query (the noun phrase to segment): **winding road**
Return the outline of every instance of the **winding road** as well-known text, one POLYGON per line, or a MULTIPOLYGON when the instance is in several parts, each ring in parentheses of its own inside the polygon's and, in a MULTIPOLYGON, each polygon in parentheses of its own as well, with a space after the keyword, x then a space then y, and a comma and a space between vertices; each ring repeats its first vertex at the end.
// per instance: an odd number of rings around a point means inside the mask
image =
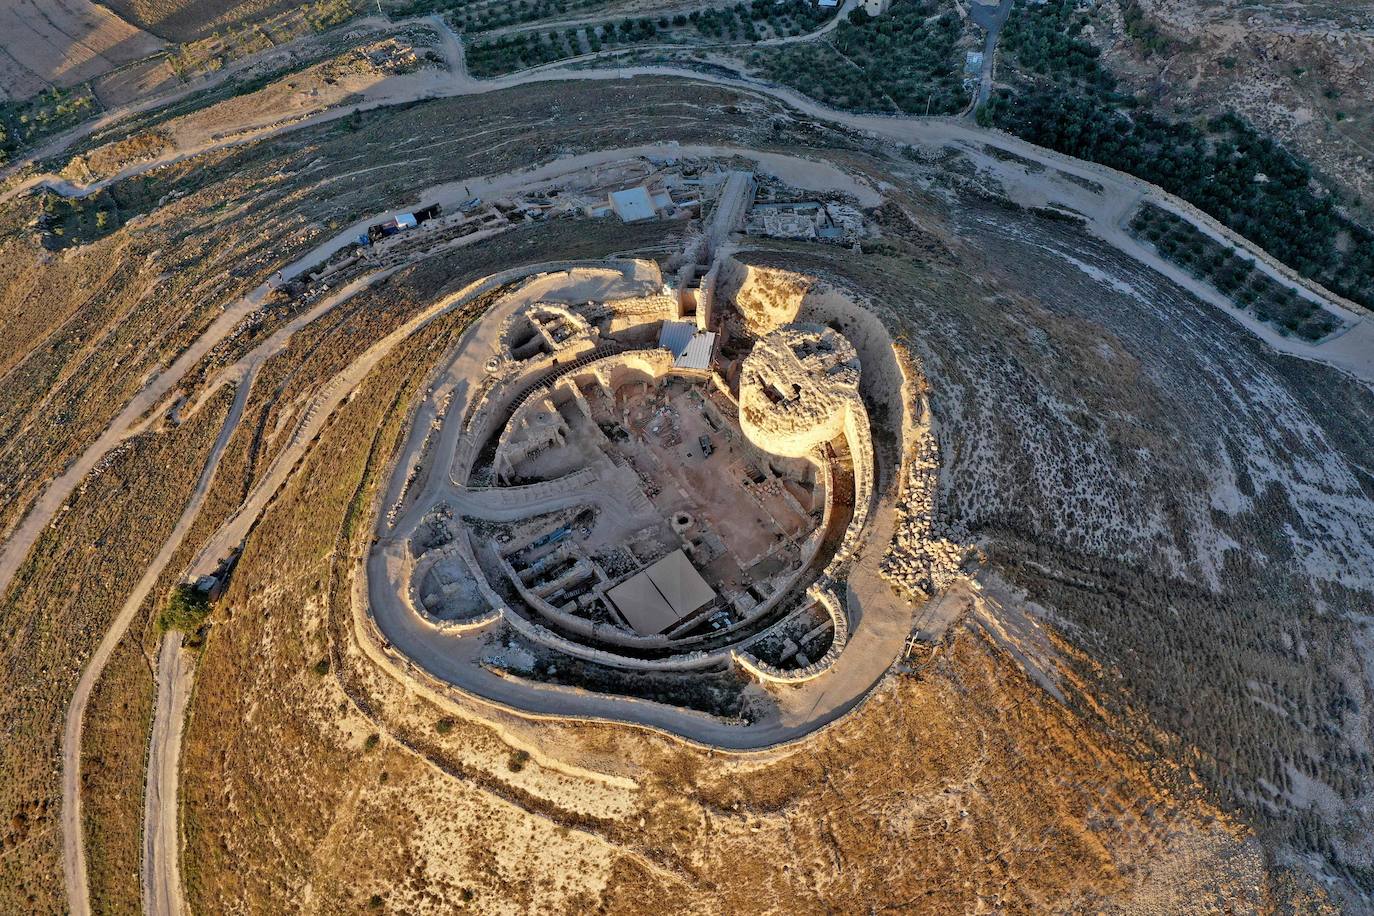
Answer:
POLYGON ((179 864, 178 798, 177 789, 181 739, 190 697, 194 663, 191 651, 183 647, 181 632, 169 631, 164 635, 159 652, 157 674, 157 700, 150 743, 145 796, 142 877, 144 916, 178 916, 187 911, 182 898, 179 864))
POLYGON ((192 494, 171 534, 122 607, 84 668, 66 713, 62 741, 62 793, 63 857, 69 905, 74 916, 86 916, 90 911, 81 811, 80 779, 81 769, 81 742, 85 712, 93 689, 115 649, 197 518, 219 465, 219 460, 243 412, 249 385, 240 385, 229 413, 211 450, 192 494))
MULTIPOLYGON (((408 100, 496 92, 536 82, 616 79, 640 76, 678 77, 770 97, 813 119, 841 125, 884 140, 927 147, 953 146, 1002 183, 1014 201, 1037 205, 1056 203, 1083 213, 1089 230, 1222 309, 1279 350, 1339 367, 1367 383, 1374 381, 1374 332, 1365 312, 1312 285, 1300 282, 1264 252, 1161 189, 1104 166, 1078 161, 993 131, 944 119, 899 118, 849 114, 829 109, 787 88, 665 65, 593 70, 544 69, 488 81, 472 80, 463 65, 461 41, 445 28, 445 50, 453 70, 439 83, 417 83, 408 100), (1319 346, 1279 337, 1236 311, 1224 297, 1161 259, 1122 228, 1136 202, 1148 200, 1187 219, 1203 231, 1236 246, 1268 272, 1354 323, 1350 332, 1319 346), (988 148, 1019 157, 1039 170, 987 153, 988 148)), ((234 403, 176 526, 85 665, 65 717, 62 741, 62 817, 65 878, 71 911, 79 916, 90 911, 81 826, 80 753, 83 719, 92 690, 113 651, 197 518, 224 450, 241 417, 258 366, 271 352, 256 350, 220 381, 237 381, 234 403)), ((37 539, 79 483, 118 444, 143 431, 166 410, 184 376, 243 319, 263 304, 268 290, 265 284, 226 308, 200 338, 134 396, 96 440, 63 473, 50 482, 0 549, 0 595, 6 590, 37 539)), ((149 813, 147 862, 175 862, 175 743, 179 730, 170 719, 155 729, 156 746, 150 749, 149 813)), ((72 196, 85 196, 114 180, 160 167, 167 162, 344 117, 354 109, 341 106, 287 126, 142 163, 113 179, 83 187, 64 183, 55 176, 38 176, 5 194, 9 196, 37 183, 47 183, 72 196)), ((220 558, 225 547, 240 543, 263 506, 288 475, 292 463, 284 452, 249 500, 198 556, 194 570, 220 558)), ((386 351, 374 348, 327 386, 287 452, 305 448, 317 427, 386 351)), ((169 864, 145 867, 145 900, 176 913, 180 894, 169 864)), ((190 679, 177 664, 166 677, 160 660, 158 714, 176 717, 178 685, 190 679)), ((374 273, 361 285, 340 291, 293 324, 292 332, 270 338, 282 346, 295 330, 381 277, 374 273)), ((314 265, 357 230, 355 225, 282 271, 289 278, 314 265)), ((82 128, 50 143, 42 152, 53 156, 90 131, 82 128)), ((397 104, 398 96, 385 95, 363 102, 362 109, 397 104)), ((102 119, 106 123, 135 110, 135 106, 102 119)), ((454 298, 424 321, 460 303, 454 298)), ((143 111, 169 99, 140 102, 143 111)), ((390 347, 404 338, 392 335, 390 347)))

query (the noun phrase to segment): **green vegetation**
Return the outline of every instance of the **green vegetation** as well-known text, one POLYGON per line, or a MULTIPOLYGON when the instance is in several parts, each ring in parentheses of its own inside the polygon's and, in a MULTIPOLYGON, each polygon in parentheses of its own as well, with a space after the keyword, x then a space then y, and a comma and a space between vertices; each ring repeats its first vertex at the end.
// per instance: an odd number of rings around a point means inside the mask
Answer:
POLYGON ((828 12, 804 0, 787 0, 783 4, 767 0, 753 0, 752 4, 694 11, 669 17, 627 19, 545 32, 533 31, 504 36, 469 46, 466 61, 474 76, 494 76, 591 53, 656 43, 692 45, 716 43, 753 43, 769 37, 785 37, 812 31, 827 19, 828 12))
POLYGON ((1132 220, 1131 227, 1135 234, 1150 241, 1162 255, 1210 283, 1262 321, 1269 323, 1285 335, 1292 334, 1307 340, 1315 341, 1339 329, 1339 321, 1315 302, 1273 279, 1249 260, 1199 230, 1189 222, 1148 203, 1140 209, 1132 220))
POLYGON ((122 225, 119 207, 108 192, 102 191, 85 198, 67 198, 54 193, 44 191, 41 198, 41 213, 36 224, 41 232, 43 245, 51 251, 96 240, 122 225))
POLYGON ((1015 6, 1000 36, 1000 49, 1003 54, 1012 58, 1020 70, 1033 76, 1046 77, 1057 83, 1074 85, 1082 91, 1097 94, 1108 93, 1115 89, 1116 80, 1099 62, 1100 53, 1097 47, 1079 37, 1089 22, 1088 14, 1080 12, 1074 0, 1054 0, 1044 4, 1015 6))
POLYGON ((1260 246, 1303 275, 1365 305, 1374 307, 1374 235, 1342 215, 1332 195, 1316 181, 1308 165, 1231 113, 1196 124, 1166 119, 1116 91, 1116 79, 1099 61, 1097 49, 1078 37, 1087 20, 1071 0, 1055 0, 1040 7, 1017 7, 1004 32, 1003 47, 1013 65, 1015 90, 1000 89, 979 114, 979 123, 997 126, 1037 144, 1083 159, 1099 162, 1141 177, 1185 199, 1260 246))
POLYGON ((1159 30, 1148 18, 1145 12, 1136 0, 1123 0, 1122 9, 1125 31, 1139 46, 1145 50, 1147 55, 1172 53, 1178 44, 1159 30))
POLYGON ((49 250, 58 250, 95 241, 117 230, 131 219, 154 209, 162 196, 174 190, 187 191, 197 189, 210 179, 203 170, 188 170, 189 183, 168 175, 144 175, 118 182, 82 198, 68 198, 45 189, 38 197, 39 207, 34 225, 39 231, 43 246, 49 250))
POLYGON ((394 18, 446 13, 458 29, 473 32, 485 31, 554 18, 585 11, 604 5, 600 0, 490 0, 486 2, 467 0, 412 0, 412 2, 388 8, 388 14, 394 18))
POLYGON ((99 111, 99 105, 90 88, 84 85, 71 89, 52 88, 27 100, 0 102, 0 164, 6 163, 18 153, 36 144, 43 139, 77 124, 99 111))
POLYGON ((355 0, 317 0, 317 2, 305 5, 303 10, 306 20, 315 31, 322 31, 344 22, 356 15, 358 11, 355 5, 355 0))
POLYGON ((211 608, 207 595, 190 583, 181 583, 173 589, 167 604, 158 619, 159 628, 163 631, 174 629, 193 634, 203 626, 208 618, 211 608))
POLYGON ((948 114, 960 111, 966 103, 957 46, 962 31, 958 17, 948 9, 941 11, 938 0, 897 0, 881 18, 870 18, 862 9, 856 10, 823 42, 807 43, 754 54, 750 59, 768 78, 793 87, 833 107, 912 114, 948 114))

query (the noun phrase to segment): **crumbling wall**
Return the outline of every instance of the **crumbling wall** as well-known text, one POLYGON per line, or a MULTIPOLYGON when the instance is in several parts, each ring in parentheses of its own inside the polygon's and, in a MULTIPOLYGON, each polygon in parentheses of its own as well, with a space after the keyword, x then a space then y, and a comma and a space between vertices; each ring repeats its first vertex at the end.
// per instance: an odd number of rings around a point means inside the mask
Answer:
POLYGON ((680 671, 695 670, 723 663, 731 658, 732 650, 724 649, 707 652, 697 651, 660 659, 637 659, 586 646, 563 637, 543 626, 527 619, 516 613, 509 613, 504 619, 525 638, 581 659, 623 669, 643 671, 680 671))
POLYGON ((845 416, 845 436, 850 448, 855 491, 853 515, 839 546, 826 569, 826 576, 841 577, 846 564, 851 560, 863 537, 875 498, 874 476, 876 472, 873 446, 867 412, 861 400, 857 399, 845 416))
POLYGON ((956 534, 942 529, 936 517, 939 476, 938 441, 927 424, 915 430, 904 464, 906 471, 900 499, 896 506, 899 520, 892 542, 879 568, 886 579, 918 596, 930 596, 946 587, 959 573, 968 546, 945 535, 956 534))
POLYGON ((491 588, 484 575, 480 572, 467 530, 461 528, 450 543, 427 552, 418 562, 412 559, 413 553, 411 545, 407 544, 405 573, 407 584, 405 598, 412 611, 429 625, 443 632, 454 633, 481 629, 502 618, 508 610, 504 602, 491 588), (461 619, 447 620, 435 617, 424 604, 418 585, 427 571, 440 560, 457 557, 473 576, 476 585, 488 607, 487 611, 478 615, 461 619))
POLYGON ((846 647, 849 635, 847 614, 837 591, 835 582, 829 579, 818 581, 809 588, 807 594, 825 608, 830 617, 833 628, 832 642, 827 651, 821 658, 806 666, 794 669, 782 669, 761 660, 745 649, 734 649, 733 659, 762 683, 795 684, 814 679, 827 672, 834 664, 846 647))
POLYGON ((715 300, 732 302, 744 324, 744 330, 754 336, 761 336, 798 319, 803 299, 815 281, 811 277, 790 271, 746 265, 733 257, 721 262, 715 285, 715 300))

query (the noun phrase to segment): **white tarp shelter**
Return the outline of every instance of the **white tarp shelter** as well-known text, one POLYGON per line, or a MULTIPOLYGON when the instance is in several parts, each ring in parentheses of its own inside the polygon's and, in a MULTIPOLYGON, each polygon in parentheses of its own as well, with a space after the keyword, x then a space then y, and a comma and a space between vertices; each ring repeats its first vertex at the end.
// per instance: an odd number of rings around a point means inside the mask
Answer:
POLYGON ((709 369, 716 337, 715 333, 698 329, 695 323, 690 321, 665 321, 660 329, 659 346, 673 353, 675 368, 681 369, 705 371, 709 369))

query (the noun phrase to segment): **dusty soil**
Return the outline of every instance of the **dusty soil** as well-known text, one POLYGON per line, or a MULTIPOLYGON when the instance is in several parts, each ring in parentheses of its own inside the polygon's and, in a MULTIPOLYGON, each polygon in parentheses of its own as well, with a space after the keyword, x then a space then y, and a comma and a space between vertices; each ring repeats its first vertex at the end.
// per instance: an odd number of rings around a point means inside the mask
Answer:
POLYGON ((246 23, 267 18, 273 14, 302 5, 294 0, 111 0, 106 5, 129 21, 154 34, 170 41, 187 42, 246 23))
MULTIPOLYGON (((956 625, 949 642, 916 658, 919 675, 890 679, 873 701, 807 746, 742 762, 621 727, 529 722, 416 692, 369 667, 350 643, 350 581, 371 492, 444 327, 386 363, 336 417, 257 530, 213 628, 187 743, 187 884, 197 908, 356 910, 372 901, 435 912, 468 895, 488 910, 618 908, 751 909, 762 896, 794 911, 887 903, 963 912, 982 903, 1027 910, 1152 906, 1167 913, 1240 899, 1247 909, 1313 908, 1302 881, 1265 864, 1328 862, 1348 881, 1368 859, 1369 530, 1374 530, 1366 473, 1374 411, 1368 387, 1326 366, 1281 355, 1225 313, 1077 229, 961 191, 960 165, 929 169, 875 147, 850 161, 890 177, 885 193, 913 215, 867 252, 776 244, 755 259, 870 295, 928 375, 942 458, 941 513, 979 539, 991 564, 1026 595, 1010 619, 956 625)), ((632 85, 532 87, 518 94, 417 105, 202 157, 151 176, 133 227, 54 255, 33 243, 22 203, 6 208, 3 358, 0 472, 25 504, 215 312, 291 257, 422 186, 676 131, 686 142, 841 143, 820 128, 769 127, 777 108, 722 91, 651 78, 632 85), (612 104, 634 116, 613 123, 576 114, 612 104)), ((8 717, 3 767, 5 905, 11 911, 57 911, 53 739, 74 673, 182 505, 217 411, 205 410, 195 424, 138 438, 86 484, 3 604, 8 717)), ((276 367, 285 402, 254 406, 260 422, 323 379, 292 374, 310 359, 327 371, 336 355, 320 346, 276 367)), ((412 290, 393 288, 393 318, 436 294, 443 276, 412 290)), ((231 469, 251 481, 255 445, 234 443, 231 469)), ((211 359, 230 359, 262 330, 247 329, 211 359)), ((361 347, 369 329, 351 325, 340 338, 361 347)))
POLYGON ((0 98, 24 99, 52 86, 71 87, 162 50, 164 42, 119 17, 109 9, 90 0, 20 0, 0 6, 0 98))
POLYGON ((736 759, 613 726, 521 725, 517 739, 502 726, 452 718, 375 674, 347 645, 332 645, 349 565, 330 541, 346 530, 353 481, 368 481, 368 439, 355 433, 378 422, 381 436, 395 435, 393 388, 414 370, 400 357, 369 382, 370 397, 350 403, 261 527, 227 600, 236 612, 216 625, 202 673, 226 689, 197 693, 186 753, 193 786, 186 809, 188 882, 193 905, 214 910, 236 899, 268 908, 313 902, 327 909, 353 909, 379 895, 386 907, 436 913, 460 897, 486 913, 593 909, 683 912, 739 912, 766 898, 793 913, 906 903, 931 912, 964 912, 981 900, 1012 910, 1129 906, 1169 909, 1242 900, 1255 909, 1315 897, 1269 879, 1256 843, 1166 770, 1150 770, 1126 747, 1084 730, 978 633, 961 627, 915 678, 891 679, 859 713, 797 750, 736 759), (318 467, 352 469, 326 487, 318 467), (278 562, 287 553, 301 558, 287 577, 278 562))

